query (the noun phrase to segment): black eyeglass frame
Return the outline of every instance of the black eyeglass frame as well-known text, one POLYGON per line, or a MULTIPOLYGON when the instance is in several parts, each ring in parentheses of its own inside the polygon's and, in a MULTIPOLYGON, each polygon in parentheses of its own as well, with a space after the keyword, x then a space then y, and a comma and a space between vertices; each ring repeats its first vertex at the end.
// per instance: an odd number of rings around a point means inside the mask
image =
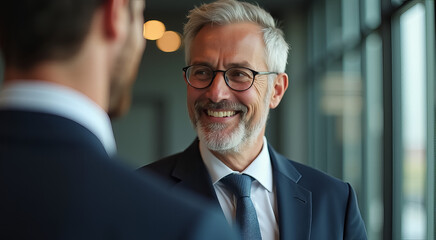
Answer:
POLYGON ((190 65, 183 68, 182 69, 186 75, 186 79, 189 85, 194 88, 197 89, 205 89, 209 87, 211 87, 210 86, 214 80, 218 72, 222 72, 227 86, 231 89, 238 92, 242 92, 247 90, 251 88, 257 75, 259 75, 280 74, 277 72, 268 72, 256 71, 246 67, 232 67, 226 70, 214 70, 210 67, 205 65, 193 64, 195 65, 190 65), (248 88, 241 90, 235 89, 230 86, 228 78, 226 73, 230 70, 236 68, 241 68, 246 69, 252 72, 253 76, 251 83, 248 88), (189 78, 187 75, 187 70, 194 66, 202 66, 207 67, 211 69, 213 74, 212 78, 207 86, 201 88, 193 86, 189 80, 189 78))

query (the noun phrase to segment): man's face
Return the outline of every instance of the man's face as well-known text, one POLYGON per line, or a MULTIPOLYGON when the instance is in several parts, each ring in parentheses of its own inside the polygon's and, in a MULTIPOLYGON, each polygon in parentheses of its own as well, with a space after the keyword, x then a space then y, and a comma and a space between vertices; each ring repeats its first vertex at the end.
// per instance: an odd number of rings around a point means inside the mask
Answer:
POLYGON ((111 74, 110 99, 108 114, 112 117, 116 117, 122 115, 129 109, 131 100, 131 92, 133 84, 136 78, 142 55, 145 48, 145 40, 142 34, 142 28, 144 20, 143 13, 145 6, 145 1, 136 1, 132 0, 132 5, 131 16, 132 20, 128 25, 128 31, 126 40, 123 46, 120 50, 111 74))
MULTIPOLYGON (((209 149, 219 152, 239 152, 243 146, 259 140, 264 134, 266 122, 268 114, 271 91, 268 91, 268 75, 258 75, 250 89, 242 92, 234 91, 227 86, 222 72, 217 74, 211 85, 205 89, 195 89, 187 84, 187 104, 190 117, 200 139, 209 149)), ((190 64, 200 64, 209 66, 216 70, 226 70, 232 67, 246 67, 256 71, 268 71, 265 61, 265 47, 261 30, 258 25, 251 23, 237 23, 223 26, 213 25, 207 25, 202 28, 193 40, 190 52, 190 64)))

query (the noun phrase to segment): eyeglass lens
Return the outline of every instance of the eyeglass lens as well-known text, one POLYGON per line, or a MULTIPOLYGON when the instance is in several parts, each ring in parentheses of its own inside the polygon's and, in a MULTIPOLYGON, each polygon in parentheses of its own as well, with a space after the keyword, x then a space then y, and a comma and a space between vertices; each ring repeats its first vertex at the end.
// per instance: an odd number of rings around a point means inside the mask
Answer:
MULTIPOLYGON (((246 68, 233 67, 225 71, 220 72, 224 72, 224 76, 229 87, 235 90, 244 90, 248 89, 251 85, 254 79, 254 75, 252 71, 246 68)), ((210 67, 198 65, 194 65, 189 67, 186 71, 186 74, 189 84, 196 88, 204 88, 208 86, 211 82, 215 76, 215 73, 220 71, 214 71, 210 67)))

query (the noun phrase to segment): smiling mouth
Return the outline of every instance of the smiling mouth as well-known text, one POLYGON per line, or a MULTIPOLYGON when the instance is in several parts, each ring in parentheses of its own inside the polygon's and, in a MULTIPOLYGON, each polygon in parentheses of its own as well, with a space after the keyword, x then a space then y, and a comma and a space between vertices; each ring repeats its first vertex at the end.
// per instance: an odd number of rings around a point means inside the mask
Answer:
POLYGON ((237 114, 237 112, 235 111, 219 111, 207 110, 207 115, 213 117, 217 117, 222 118, 227 117, 231 117, 237 114))

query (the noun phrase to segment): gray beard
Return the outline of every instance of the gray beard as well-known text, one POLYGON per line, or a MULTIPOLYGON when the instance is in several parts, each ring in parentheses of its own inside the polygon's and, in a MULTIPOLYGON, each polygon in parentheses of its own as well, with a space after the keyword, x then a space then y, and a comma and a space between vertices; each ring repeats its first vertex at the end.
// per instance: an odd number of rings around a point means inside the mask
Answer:
POLYGON ((195 114, 196 120, 196 124, 194 123, 194 127, 197 133, 200 140, 206 145, 209 150, 214 151, 221 154, 236 153, 240 153, 244 146, 251 145, 258 137, 263 128, 266 124, 268 118, 269 108, 267 108, 265 112, 261 118, 258 123, 255 124, 250 127, 250 122, 245 119, 245 113, 242 113, 241 120, 235 130, 234 130, 229 134, 224 135, 222 131, 226 128, 226 124, 219 123, 203 124, 199 119, 199 115, 197 111, 195 114))

